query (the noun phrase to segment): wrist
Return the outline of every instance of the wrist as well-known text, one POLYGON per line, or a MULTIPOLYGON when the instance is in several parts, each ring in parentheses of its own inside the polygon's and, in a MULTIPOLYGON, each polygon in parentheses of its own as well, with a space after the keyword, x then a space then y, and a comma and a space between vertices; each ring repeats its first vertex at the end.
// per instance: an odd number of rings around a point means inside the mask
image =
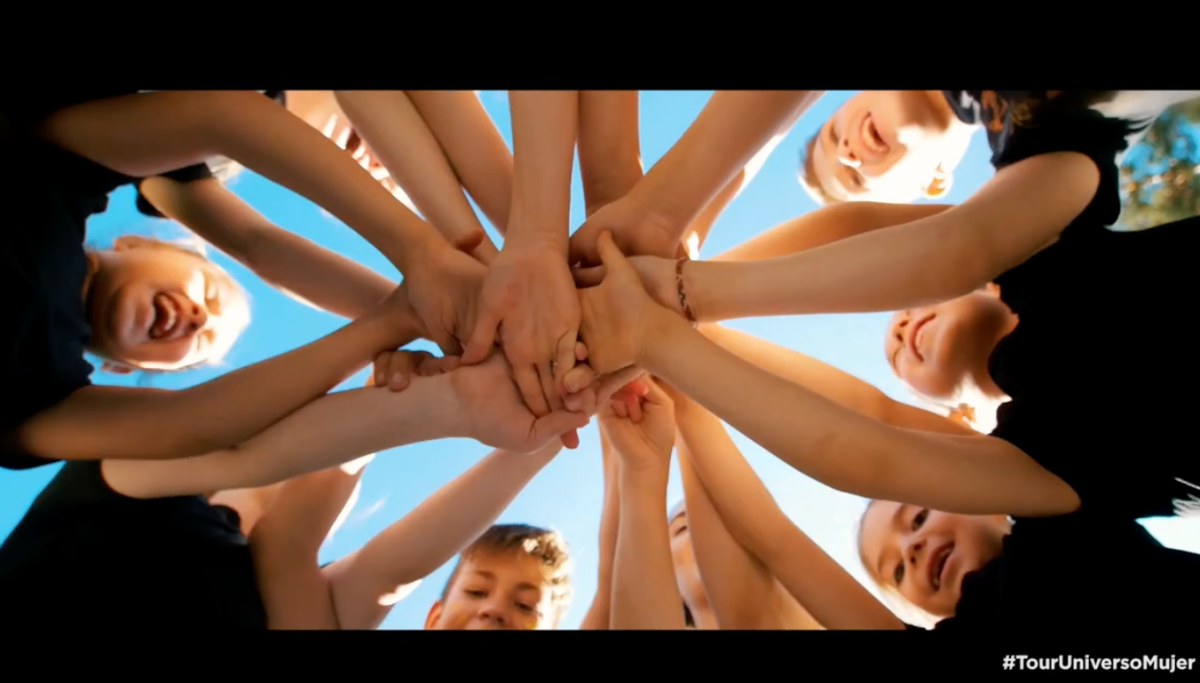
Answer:
POLYGON ((661 457, 657 454, 651 454, 647 453, 645 458, 635 459, 627 459, 623 461, 619 478, 620 493, 621 497, 642 495, 647 496, 665 496, 669 480, 669 459, 661 457))
POLYGON ((416 233, 408 242, 400 255, 399 259, 393 261, 393 265, 398 269, 407 281, 414 272, 435 263, 445 252, 453 250, 453 246, 426 224, 423 227, 428 229, 416 233))
POLYGON ((511 228, 506 238, 503 246, 503 250, 543 250, 552 252, 556 255, 561 254, 564 260, 568 252, 569 244, 569 235, 566 229, 545 230, 535 226, 530 229, 524 229, 528 222, 517 217, 514 212, 514 218, 510 223, 511 228))
POLYGON ((644 326, 636 345, 634 364, 653 375, 658 375, 663 363, 669 360, 670 351, 679 335, 692 332, 691 324, 678 314, 665 308, 656 306, 651 314, 648 322, 644 326))
MULTIPOLYGON (((424 378, 414 378, 414 382, 419 381, 428 383, 428 400, 430 415, 442 426, 447 438, 474 438, 468 414, 463 408, 463 403, 459 395, 454 378, 458 370, 443 374, 424 378)), ((423 395, 422 403, 426 401, 423 395)))

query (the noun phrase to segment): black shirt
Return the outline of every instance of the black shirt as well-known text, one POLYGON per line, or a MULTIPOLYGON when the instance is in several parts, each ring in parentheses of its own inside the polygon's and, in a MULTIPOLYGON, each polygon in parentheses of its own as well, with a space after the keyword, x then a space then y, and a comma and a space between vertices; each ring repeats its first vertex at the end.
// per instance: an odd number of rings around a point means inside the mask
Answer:
POLYGON ((952 91, 946 97, 963 121, 985 125, 997 169, 1045 153, 1072 151, 1087 155, 1099 167, 1102 179, 1093 201, 1061 234, 1056 243, 996 279, 1002 299, 1019 318, 1017 329, 998 344, 989 360, 989 375, 1012 400, 999 408, 994 436, 1010 442, 1075 488, 1085 509, 1099 507, 1124 519, 1167 515, 1195 506, 1200 494, 1200 458, 1191 454, 1183 428, 1192 421, 1188 401, 1173 398, 1200 381, 1192 363, 1191 325, 1184 313, 1195 287, 1191 272, 1200 237, 1200 222, 1191 220, 1138 233, 1120 233, 1107 229, 1120 214, 1117 161, 1133 135, 1148 125, 1152 118, 1107 118, 1091 107, 1113 101, 1115 92, 952 91))
POLYGON ((11 630, 70 622, 72 626, 94 625, 109 629, 127 624, 139 628, 171 629, 204 627, 266 629, 266 616, 255 581, 251 555, 235 511, 194 496, 144 500, 131 499, 114 492, 103 479, 99 461, 67 463, 37 499, 0 549, 0 620, 11 630))
MULTIPOLYGON (((0 188, 0 197, 16 219, 8 229, 0 231, 0 287, 11 295, 5 317, 12 322, 0 338, 0 380, 11 394, 0 413, 0 467, 23 470, 53 462, 22 452, 13 444, 12 432, 28 419, 49 408, 90 383, 91 365, 83 359, 90 333, 82 296, 88 269, 84 245, 87 218, 107 209, 109 192, 136 179, 111 170, 82 157, 35 139, 30 130, 48 115, 67 107, 95 100, 135 94, 131 91, 96 90, 40 93, 6 93, 0 101, 0 113, 10 127, 2 143, 11 168, 18 169, 0 188)), ((184 183, 213 176, 206 165, 200 164, 162 175, 184 183)), ((139 209, 158 213, 139 196, 139 209)), ((267 93, 282 102, 283 91, 271 91, 267 93)))
POLYGON ((1002 554, 982 568, 965 576, 955 616, 937 623, 937 631, 1030 633, 1110 633, 1115 629, 1142 632, 1176 632, 1200 612, 1200 555, 1163 547, 1136 521, 1094 517, 1078 513, 1054 518, 1018 520, 1003 545, 1002 554))

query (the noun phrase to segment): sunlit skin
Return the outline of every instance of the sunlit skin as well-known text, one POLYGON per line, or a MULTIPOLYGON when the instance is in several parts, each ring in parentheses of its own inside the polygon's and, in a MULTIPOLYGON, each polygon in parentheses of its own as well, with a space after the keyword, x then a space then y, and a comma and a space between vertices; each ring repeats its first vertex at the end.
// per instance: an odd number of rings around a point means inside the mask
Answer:
POLYGON ((84 295, 85 306, 92 333, 89 349, 108 360, 104 369, 116 372, 127 372, 133 369, 174 370, 202 363, 221 354, 231 343, 249 318, 244 298, 230 279, 203 257, 178 248, 135 236, 125 236, 117 240, 112 249, 89 252, 89 275, 84 295))
POLYGON ((678 588, 682 597, 698 621, 703 621, 708 611, 707 599, 696 562, 688 524, 688 518, 682 502, 670 514, 669 530, 672 554, 678 588))
POLYGON ((548 630, 556 627, 557 616, 551 590, 547 583, 549 569, 535 557, 515 551, 506 553, 476 552, 463 560, 444 601, 435 602, 428 613, 425 625, 425 630, 548 630))
POLYGON ((1002 398, 1002 393, 989 376, 988 360, 999 341, 1017 326, 1017 316, 999 299, 999 290, 994 284, 982 290, 935 306, 896 312, 891 318, 885 338, 885 352, 889 365, 897 376, 915 390, 931 398, 948 400, 956 397, 960 388, 970 381, 989 398, 1002 398))
POLYGON ((874 501, 862 519, 859 549, 865 568, 878 586, 895 591, 913 605, 938 618, 952 617, 960 597, 963 576, 981 568, 1000 554, 1004 537, 1010 532, 1010 524, 1005 516, 978 516, 947 513, 886 501, 874 501))
POLYGON ((953 170, 965 150, 972 129, 959 121, 940 91, 865 91, 849 98, 819 130, 810 156, 814 178, 835 201, 868 201, 909 202, 923 197, 934 198, 944 195, 950 186, 953 170))

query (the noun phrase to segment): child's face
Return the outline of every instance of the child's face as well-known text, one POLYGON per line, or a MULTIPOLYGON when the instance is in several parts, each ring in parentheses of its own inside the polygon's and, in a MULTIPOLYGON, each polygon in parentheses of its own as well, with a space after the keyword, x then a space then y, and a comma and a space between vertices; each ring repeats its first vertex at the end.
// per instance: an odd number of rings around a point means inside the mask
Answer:
POLYGON ((556 619, 547 569, 539 559, 519 551, 505 552, 486 552, 480 551, 463 560, 444 601, 435 602, 428 615, 425 628, 429 630, 541 630, 554 628, 556 619))
POLYGON ((957 160, 952 148, 956 143, 949 136, 952 113, 939 92, 933 91, 866 91, 852 97, 820 128, 810 153, 811 181, 820 186, 836 201, 876 201, 906 203, 924 197, 933 198, 943 195, 949 186, 949 171, 957 160))
POLYGON ((1000 299, 994 285, 983 290, 934 306, 897 312, 892 317, 886 334, 885 351, 889 364, 897 376, 915 390, 933 399, 952 399, 967 378, 986 378, 988 359, 997 342, 1012 326, 1016 318, 1000 299))
POLYGON ((146 369, 171 370, 203 362, 213 356, 226 334, 236 334, 234 319, 245 316, 244 302, 227 278, 202 257, 148 240, 128 236, 119 239, 113 249, 90 254, 94 273, 87 296, 87 312, 92 331, 91 347, 99 354, 121 365, 146 369))
POLYGON ((1009 531, 1009 524, 1003 516, 978 516, 947 513, 884 501, 875 501, 863 517, 860 541, 860 551, 867 570, 879 585, 893 588, 914 605, 937 617, 952 617, 961 594, 961 583, 963 576, 982 567, 1000 554, 1004 537, 1009 531))
POLYGON ((669 523, 670 542, 678 588, 687 604, 697 605, 704 601, 696 599, 703 595, 703 584, 696 564, 686 511, 681 504, 673 513, 669 523))

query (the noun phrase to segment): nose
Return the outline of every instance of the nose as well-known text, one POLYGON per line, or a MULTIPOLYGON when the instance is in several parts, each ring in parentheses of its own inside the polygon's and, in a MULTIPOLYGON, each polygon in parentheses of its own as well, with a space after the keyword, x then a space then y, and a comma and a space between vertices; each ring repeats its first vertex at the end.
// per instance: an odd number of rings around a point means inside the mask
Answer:
POLYGON ((903 557, 910 567, 915 569, 918 564, 918 556, 922 554, 926 546, 926 540, 922 534, 914 533, 909 535, 904 539, 902 547, 903 557))
POLYGON ((480 611, 478 615, 480 619, 494 624, 501 627, 507 626, 509 621, 504 609, 498 605, 491 603, 484 606, 480 611))
POLYGON ((906 310, 896 312, 892 329, 892 336, 896 341, 903 342, 904 331, 912 319, 911 311, 906 310))
POLYGON ((862 166, 862 162, 849 144, 849 140, 848 136, 843 135, 838 144, 837 153, 837 158, 839 163, 850 168, 858 168, 862 166))
POLYGON ((198 304, 193 301, 189 301, 189 304, 185 308, 187 315, 188 332, 192 334, 196 333, 203 329, 208 324, 208 313, 207 308, 198 304))

